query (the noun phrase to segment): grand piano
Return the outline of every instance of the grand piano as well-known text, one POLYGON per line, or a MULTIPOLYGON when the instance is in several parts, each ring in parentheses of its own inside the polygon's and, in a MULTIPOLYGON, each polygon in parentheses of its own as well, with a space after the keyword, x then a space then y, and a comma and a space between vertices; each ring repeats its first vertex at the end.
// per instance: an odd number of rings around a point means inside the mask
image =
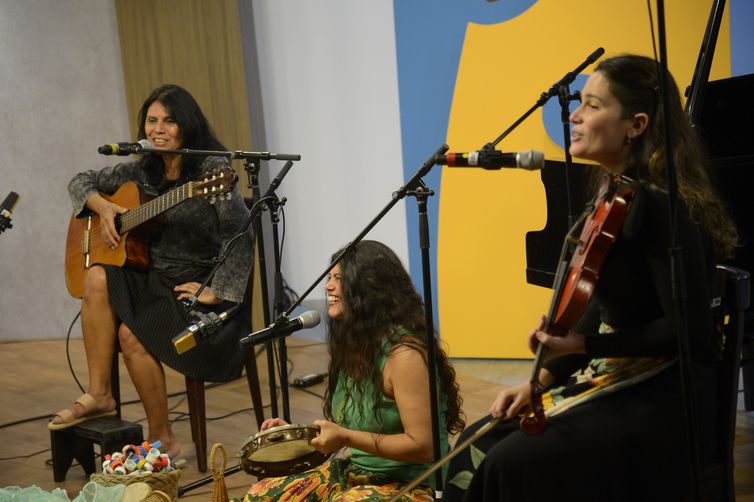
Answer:
MULTIPOLYGON (((730 206, 732 216, 738 227, 742 244, 729 264, 754 273, 754 199, 749 192, 754 172, 754 74, 750 74, 708 82, 705 86, 698 129, 708 148, 718 188, 730 206)), ((754 410, 754 306, 746 311, 741 363, 745 410, 754 410)))

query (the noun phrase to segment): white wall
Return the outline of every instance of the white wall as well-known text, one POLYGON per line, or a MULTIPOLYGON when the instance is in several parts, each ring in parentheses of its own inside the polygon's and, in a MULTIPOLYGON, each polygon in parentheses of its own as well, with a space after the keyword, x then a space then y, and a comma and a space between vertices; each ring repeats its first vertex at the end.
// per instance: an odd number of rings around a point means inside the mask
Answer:
MULTIPOLYGON (((301 295, 324 269, 332 252, 352 240, 390 200, 392 193, 403 185, 397 71, 392 3, 345 0, 314 2, 303 0, 277 0, 273 2, 252 2, 254 25, 259 61, 262 98, 265 118, 266 150, 285 153, 300 153, 303 159, 289 172, 278 194, 287 197, 285 247, 282 266, 284 275, 290 286, 301 295)), ((404 202, 398 204, 366 238, 383 241, 394 249, 407 265, 408 258, 404 202)), ((324 296, 321 288, 316 288, 308 300, 321 301, 324 296)), ((273 175, 283 164, 269 163, 273 175)))
MULTIPOLYGON (((79 310, 79 302, 68 295, 64 279, 64 256, 67 225, 72 211, 66 188, 71 176, 84 169, 105 166, 106 159, 96 154, 97 145, 118 141, 127 141, 129 137, 117 24, 113 2, 100 0, 0 0, 0 198, 4 199, 11 189, 22 196, 12 217, 13 227, 0 235, 0 340, 65 337, 68 326, 79 310)), ((81 336, 77 326, 73 334, 81 336)))
MULTIPOLYGON (((253 3, 267 139, 266 150, 303 155, 283 183, 278 195, 288 197, 283 272, 290 286, 301 294, 319 276, 333 251, 351 240, 390 200, 391 194, 403 184, 392 2, 279 0, 253 3)), ((80 304, 68 295, 64 281, 64 245, 71 209, 66 187, 71 177, 82 169, 103 167, 109 160, 96 154, 98 144, 130 140, 114 2, 101 0, 0 0, 0 199, 13 189, 22 196, 13 215, 13 227, 0 236, 0 340, 63 337, 80 304)), ((399 203, 367 237, 386 242, 408 263, 404 202, 399 203)), ((322 301, 321 287, 309 299, 322 301)), ((273 175, 283 164, 269 163, 273 175)))

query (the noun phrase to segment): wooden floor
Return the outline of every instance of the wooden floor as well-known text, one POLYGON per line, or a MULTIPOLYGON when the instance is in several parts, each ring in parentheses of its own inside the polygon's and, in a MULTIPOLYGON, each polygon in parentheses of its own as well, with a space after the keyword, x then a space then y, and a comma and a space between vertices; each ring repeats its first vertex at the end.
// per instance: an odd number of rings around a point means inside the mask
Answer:
MULTIPOLYGON (((0 459, 0 486, 38 486, 51 492, 56 486, 65 489, 73 499, 88 480, 80 466, 72 466, 64 483, 54 483, 51 464, 50 437, 46 425, 50 413, 70 404, 80 393, 71 375, 65 355, 65 342, 61 340, 49 341, 0 343, 0 380, 3 386, 0 392, 0 445, 4 446, 0 459), (9 426, 5 425, 31 418, 28 422, 9 426)), ((237 465, 236 455, 240 447, 257 430, 245 378, 237 381, 207 390, 207 417, 221 417, 239 410, 245 410, 207 423, 208 444, 221 442, 229 453, 228 467, 237 465)), ((529 362, 491 361, 456 361, 466 414, 470 422, 484 416, 492 398, 503 385, 526 378, 530 367, 529 362)), ((739 411, 736 443, 736 500, 754 502, 754 413, 739 411)), ((288 342, 290 379, 312 372, 319 373, 326 371, 327 361, 326 349, 323 344, 303 338, 289 337, 288 342)), ((177 421, 174 428, 183 445, 183 451, 180 457, 188 462, 181 475, 181 486, 205 478, 209 475, 197 471, 195 454, 190 438, 190 428, 186 417, 187 405, 182 395, 170 398, 169 404, 177 421)), ((302 390, 290 388, 290 404, 293 422, 308 423, 321 417, 321 396, 324 390, 324 383, 302 390)), ((226 477, 225 482, 230 496, 241 496, 256 479, 242 471, 226 477)), ((81 339, 70 343, 72 364, 80 381, 86 383, 86 370, 81 339)), ((206 502, 212 495, 212 482, 187 492, 181 500, 206 502)), ((259 367, 266 407, 265 416, 270 417, 266 357, 258 357, 259 367)), ((123 406, 123 418, 130 421, 143 422, 143 410, 139 402, 123 406)), ((183 377, 168 369, 168 391, 177 393, 185 390, 183 377)), ((122 379, 123 401, 136 400, 136 393, 127 377, 122 379)), ((127 375, 125 368, 121 367, 121 375, 127 375)))

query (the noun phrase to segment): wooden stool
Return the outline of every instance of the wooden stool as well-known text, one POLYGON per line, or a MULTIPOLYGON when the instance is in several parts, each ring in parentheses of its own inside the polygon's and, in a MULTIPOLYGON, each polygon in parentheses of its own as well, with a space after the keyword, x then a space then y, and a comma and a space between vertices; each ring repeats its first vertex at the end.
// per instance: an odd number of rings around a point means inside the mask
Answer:
POLYGON ((138 445, 143 442, 143 430, 140 424, 125 421, 115 417, 103 417, 90 420, 66 429, 51 431, 51 442, 54 482, 61 482, 65 480, 66 474, 75 458, 84 470, 87 476, 96 472, 93 443, 98 444, 102 455, 121 450, 123 446, 131 444, 138 445))

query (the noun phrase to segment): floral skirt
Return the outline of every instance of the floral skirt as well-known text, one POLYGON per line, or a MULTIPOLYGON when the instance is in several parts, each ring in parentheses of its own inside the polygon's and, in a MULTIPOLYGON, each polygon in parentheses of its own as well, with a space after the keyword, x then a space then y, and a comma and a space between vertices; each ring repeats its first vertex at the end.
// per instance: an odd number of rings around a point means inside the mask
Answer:
MULTIPOLYGON (((320 466, 296 475, 281 477, 264 478, 252 486, 244 498, 242 502, 261 501, 267 502, 275 501, 306 502, 321 501, 381 501, 388 500, 400 492, 408 483, 398 482, 384 475, 367 471, 352 465, 348 458, 332 458, 320 466)), ((399 500, 404 501, 433 501, 433 490, 428 485, 418 485, 399 500)))

